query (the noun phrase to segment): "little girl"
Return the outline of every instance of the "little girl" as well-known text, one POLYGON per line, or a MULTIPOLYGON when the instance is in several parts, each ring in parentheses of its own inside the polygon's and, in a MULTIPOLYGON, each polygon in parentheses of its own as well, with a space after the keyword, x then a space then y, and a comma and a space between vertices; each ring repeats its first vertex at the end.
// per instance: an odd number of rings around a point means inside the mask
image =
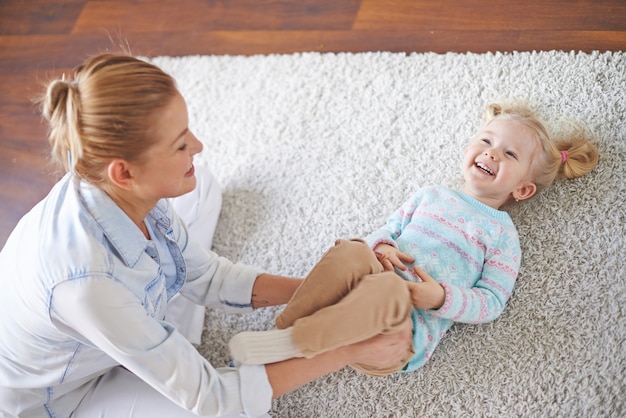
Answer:
POLYGON ((556 177, 575 178, 590 172, 598 163, 597 148, 584 137, 552 141, 544 126, 525 105, 489 105, 484 124, 465 151, 462 163, 464 186, 462 192, 432 185, 419 190, 388 219, 386 225, 362 240, 339 240, 322 258, 296 292, 276 321, 278 329, 264 332, 247 332, 236 335, 229 344, 235 359, 247 364, 261 364, 293 357, 312 357, 331 349, 379 334, 394 332, 409 314, 413 324, 413 351, 399 364, 383 369, 355 363, 353 367, 369 375, 381 376, 400 370, 414 370, 424 365, 453 323, 485 323, 499 317, 511 295, 520 266, 521 254, 518 233, 509 215, 499 208, 509 202, 527 200, 551 184, 556 177))

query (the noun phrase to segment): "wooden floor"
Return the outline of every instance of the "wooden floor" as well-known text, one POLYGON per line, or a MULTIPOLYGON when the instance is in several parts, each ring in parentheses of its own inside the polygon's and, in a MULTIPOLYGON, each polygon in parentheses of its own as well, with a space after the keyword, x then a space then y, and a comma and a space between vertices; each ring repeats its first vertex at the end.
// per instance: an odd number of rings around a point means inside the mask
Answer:
POLYGON ((32 101, 41 91, 41 84, 52 76, 69 70, 89 55, 108 50, 117 51, 120 45, 129 45, 133 53, 149 56, 203 54, 263 54, 307 51, 336 52, 388 51, 399 52, 464 52, 553 50, 586 51, 626 50, 626 0, 528 0, 521 2, 470 0, 275 0, 0 0, 0 246, 4 245, 8 235, 21 216, 46 194, 56 178, 51 173, 45 136, 46 130, 32 101))

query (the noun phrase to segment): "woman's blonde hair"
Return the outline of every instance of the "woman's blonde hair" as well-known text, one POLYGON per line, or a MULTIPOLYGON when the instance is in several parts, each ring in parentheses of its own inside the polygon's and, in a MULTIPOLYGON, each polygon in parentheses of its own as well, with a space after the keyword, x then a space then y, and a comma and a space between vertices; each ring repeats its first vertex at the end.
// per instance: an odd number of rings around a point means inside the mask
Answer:
POLYGON ((120 158, 129 161, 140 161, 143 154, 152 144, 153 127, 158 111, 164 108, 178 92, 173 78, 154 65, 129 55, 103 54, 90 58, 74 70, 69 78, 62 77, 49 83, 45 95, 41 100, 43 117, 49 122, 49 139, 53 155, 62 165, 66 172, 72 170, 80 177, 96 185, 101 185, 105 180, 106 167, 112 158, 120 158))
POLYGON ((540 152, 533 157, 531 179, 535 183, 538 193, 550 185, 557 178, 574 178, 582 176, 590 172, 597 166, 599 158, 596 146, 590 142, 581 129, 569 139, 552 139, 545 126, 525 104, 518 103, 508 105, 492 104, 488 106, 484 116, 484 123, 488 124, 495 119, 504 119, 515 120, 521 123, 539 143, 541 147, 540 152))

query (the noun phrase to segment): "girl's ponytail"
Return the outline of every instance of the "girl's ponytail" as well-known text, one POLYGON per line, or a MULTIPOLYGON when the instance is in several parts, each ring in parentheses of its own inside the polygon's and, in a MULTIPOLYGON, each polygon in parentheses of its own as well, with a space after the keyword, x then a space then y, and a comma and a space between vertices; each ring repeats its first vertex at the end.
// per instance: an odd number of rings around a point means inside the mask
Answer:
POLYGON ((559 171, 559 177, 564 178, 575 178, 580 177, 590 172, 597 166, 599 159, 599 155, 596 146, 592 143, 583 135, 579 135, 569 140, 560 139, 555 141, 556 148, 560 151, 561 163, 559 171))

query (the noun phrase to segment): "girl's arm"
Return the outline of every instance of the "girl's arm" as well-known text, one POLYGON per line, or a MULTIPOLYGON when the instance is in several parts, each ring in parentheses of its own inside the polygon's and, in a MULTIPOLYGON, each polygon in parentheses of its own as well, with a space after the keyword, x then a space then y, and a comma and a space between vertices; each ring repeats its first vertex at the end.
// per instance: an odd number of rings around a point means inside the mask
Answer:
POLYGON ((420 189, 407 200, 393 213, 388 218, 384 226, 374 231, 365 238, 365 240, 371 248, 375 248, 380 244, 387 244, 397 248, 396 240, 402 233, 405 228, 411 221, 415 210, 418 206, 423 196, 424 191, 420 189))
POLYGON ((470 288, 466 288, 447 283, 439 283, 445 289, 445 298, 442 306, 438 310, 430 311, 433 315, 459 322, 473 324, 490 322, 499 316, 503 311, 511 295, 517 275, 517 265, 509 263, 496 259, 488 259, 484 264, 481 278, 470 288))

